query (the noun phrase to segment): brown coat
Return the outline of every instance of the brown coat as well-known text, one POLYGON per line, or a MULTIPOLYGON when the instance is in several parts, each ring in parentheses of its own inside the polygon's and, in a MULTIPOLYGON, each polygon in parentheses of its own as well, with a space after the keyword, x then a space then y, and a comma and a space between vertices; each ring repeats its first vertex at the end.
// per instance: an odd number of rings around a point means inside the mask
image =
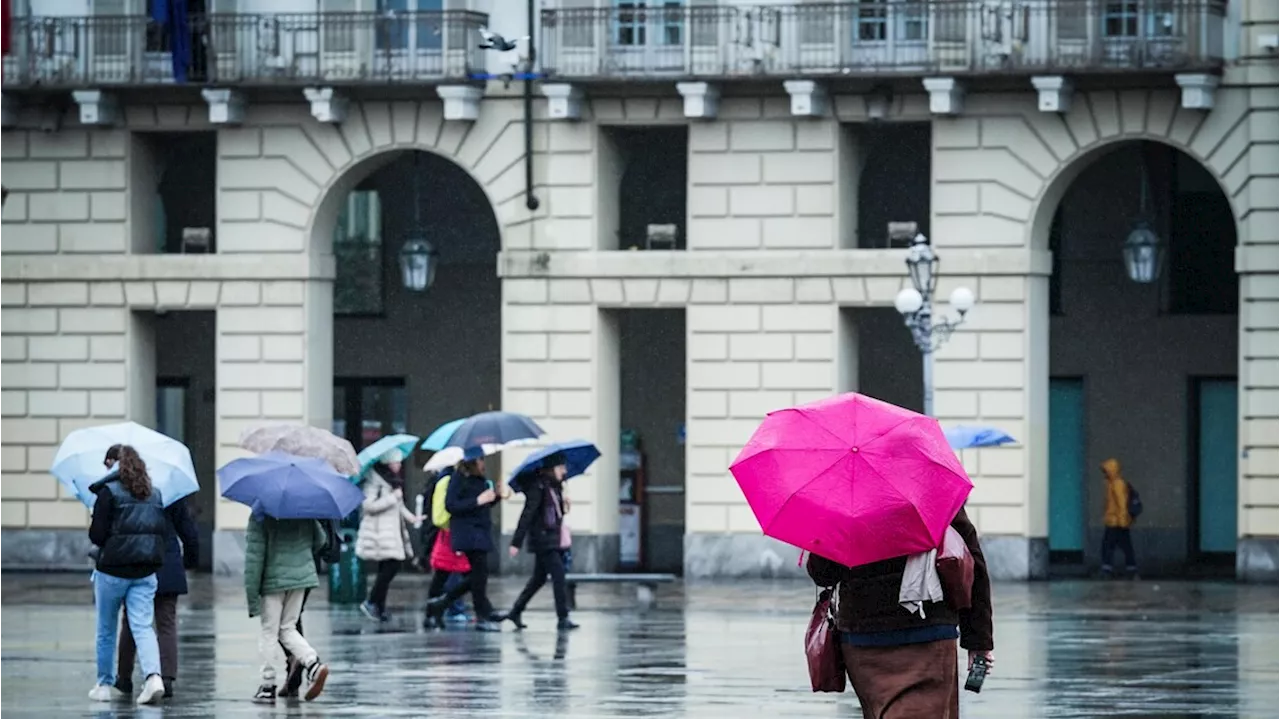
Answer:
POLYGON ((968 650, 981 651, 994 650, 990 580, 976 530, 962 507, 951 524, 964 539, 974 559, 974 577, 971 608, 958 613, 942 602, 924 604, 925 618, 909 612, 899 604, 899 592, 907 557, 900 557, 853 568, 849 568, 816 555, 810 555, 807 566, 810 576, 817 585, 825 587, 839 585, 836 619, 838 630, 855 633, 871 633, 943 625, 959 626, 961 646, 968 650))

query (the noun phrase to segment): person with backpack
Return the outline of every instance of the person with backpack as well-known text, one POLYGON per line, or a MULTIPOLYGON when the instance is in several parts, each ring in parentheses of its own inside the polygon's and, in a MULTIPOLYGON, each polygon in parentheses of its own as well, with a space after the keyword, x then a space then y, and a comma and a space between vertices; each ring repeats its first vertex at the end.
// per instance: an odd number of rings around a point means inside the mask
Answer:
MULTIPOLYGON (((462 555, 452 552, 450 535, 448 531, 449 515, 444 505, 450 470, 439 473, 428 471, 423 492, 417 505, 429 511, 429 519, 422 522, 420 537, 423 557, 420 566, 424 571, 433 573, 428 594, 428 600, 438 597, 460 585, 470 568, 462 555)), ((437 621, 428 616, 424 621, 424 629, 443 628, 444 622, 468 623, 469 619, 464 601, 460 597, 449 606, 442 621, 437 621)))
POLYGON ((492 538, 492 507, 500 498, 499 492, 484 475, 485 465, 481 448, 468 448, 449 480, 445 495, 444 505, 449 514, 450 549, 465 556, 470 568, 464 581, 455 588, 429 600, 426 609, 426 624, 437 624, 442 618, 446 607, 464 594, 470 592, 476 615, 475 630, 486 632, 499 632, 502 617, 496 613, 488 597, 488 554, 494 550, 492 538))
POLYGON ((1134 520, 1142 510, 1141 500, 1122 475, 1119 460, 1111 457, 1100 464, 1106 487, 1106 501, 1103 519, 1104 531, 1102 542, 1101 573, 1105 579, 1113 576, 1112 558, 1117 549, 1122 550, 1126 563, 1126 572, 1131 579, 1138 579, 1138 571, 1131 536, 1131 527, 1134 520))

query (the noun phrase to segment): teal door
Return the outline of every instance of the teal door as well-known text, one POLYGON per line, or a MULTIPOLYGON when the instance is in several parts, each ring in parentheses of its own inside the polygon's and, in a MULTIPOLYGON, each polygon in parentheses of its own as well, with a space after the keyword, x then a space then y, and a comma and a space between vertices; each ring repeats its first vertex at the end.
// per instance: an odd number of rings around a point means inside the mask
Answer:
POLYGON ((1083 380, 1079 378, 1050 379, 1049 398, 1049 548, 1055 552, 1081 552, 1084 548, 1085 514, 1085 437, 1083 380))
POLYGON ((1232 553, 1236 551, 1237 531, 1237 443, 1238 393, 1236 379, 1200 379, 1195 382, 1197 397, 1196 445, 1197 449, 1198 547, 1202 553, 1232 553))

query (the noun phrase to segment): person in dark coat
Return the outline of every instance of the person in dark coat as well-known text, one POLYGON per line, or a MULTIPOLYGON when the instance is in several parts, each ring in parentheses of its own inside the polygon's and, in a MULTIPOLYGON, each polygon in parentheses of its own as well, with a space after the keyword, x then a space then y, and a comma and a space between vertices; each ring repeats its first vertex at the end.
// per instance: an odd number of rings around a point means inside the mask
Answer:
POLYGON ((475 627, 478 631, 495 632, 500 630, 501 615, 496 614, 487 594, 488 571, 488 554, 493 550, 491 509, 499 496, 492 483, 484 475, 485 466, 482 452, 478 447, 466 450, 463 461, 459 463, 448 484, 445 501, 446 508, 451 516, 449 526, 452 536, 452 550, 464 553, 470 564, 471 570, 460 584, 427 602, 427 623, 437 623, 442 619, 446 606, 470 591, 477 619, 475 627))
POLYGON ((127 618, 137 649, 145 681, 137 700, 140 705, 159 701, 164 693, 160 653, 156 635, 152 625, 157 585, 156 572, 163 566, 166 545, 171 533, 160 492, 153 487, 144 462, 132 446, 124 445, 117 449, 118 464, 109 474, 89 487, 95 498, 88 535, 92 544, 99 548, 93 579, 97 622, 96 640, 97 682, 89 694, 91 700, 109 702, 120 694, 115 685, 117 627, 122 606, 127 607, 127 618))
MULTIPOLYGON (((155 628, 159 647, 165 698, 172 697, 177 672, 178 656, 177 606, 179 596, 187 594, 188 588, 185 570, 195 568, 199 555, 199 540, 196 526, 187 507, 184 497, 164 509, 170 530, 166 543, 164 562, 156 575, 157 587, 154 603, 155 628)), ((137 650, 128 621, 122 624, 118 646, 116 687, 125 694, 132 694, 132 672, 137 650)))
POLYGON ((520 485, 525 495, 525 503, 509 549, 512 559, 517 556, 522 546, 535 557, 533 574, 506 616, 519 630, 526 626, 521 619, 524 610, 550 575, 558 620, 558 629, 562 631, 575 629, 579 626, 570 620, 566 581, 566 563, 564 555, 567 549, 564 520, 567 509, 563 494, 563 481, 567 471, 563 454, 554 454, 544 460, 542 467, 522 477, 520 485))
POLYGON ((975 562, 970 609, 956 612, 945 602, 925 602, 922 615, 905 610, 898 601, 907 556, 850 568, 811 553, 806 569, 815 583, 822 587, 837 587, 836 626, 841 633, 843 662, 866 719, 957 719, 959 715, 959 678, 957 666, 956 638, 968 652, 970 669, 979 656, 994 666, 991 591, 989 577, 976 529, 962 507, 951 524, 964 540, 975 562))

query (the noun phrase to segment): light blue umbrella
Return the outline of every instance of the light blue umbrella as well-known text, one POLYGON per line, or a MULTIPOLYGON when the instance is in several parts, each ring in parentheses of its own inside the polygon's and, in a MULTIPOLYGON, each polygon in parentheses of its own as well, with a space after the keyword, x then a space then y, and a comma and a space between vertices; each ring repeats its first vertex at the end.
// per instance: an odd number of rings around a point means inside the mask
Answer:
POLYGON ((165 506, 197 491, 199 487, 190 453, 187 447, 178 441, 133 422, 79 429, 69 434, 59 448, 49 470, 63 485, 87 506, 92 507, 96 498, 88 487, 104 477, 108 471, 103 463, 106 451, 115 444, 131 445, 144 461, 153 486, 159 491, 165 506))
POLYGON ((421 439, 417 436, 408 434, 395 434, 382 437, 359 452, 357 456, 359 463, 359 473, 353 478, 358 481, 370 467, 391 451, 397 450, 407 457, 421 439))
POLYGON ((444 449, 448 444, 449 440, 460 425, 461 426, 466 420, 466 418, 460 418, 444 424, 439 427, 430 434, 420 445, 421 449, 437 452, 444 449))
POLYGON ((944 434, 952 448, 956 450, 979 447, 987 447, 1016 442, 1014 438, 1002 430, 992 427, 959 426, 944 430, 944 434))

